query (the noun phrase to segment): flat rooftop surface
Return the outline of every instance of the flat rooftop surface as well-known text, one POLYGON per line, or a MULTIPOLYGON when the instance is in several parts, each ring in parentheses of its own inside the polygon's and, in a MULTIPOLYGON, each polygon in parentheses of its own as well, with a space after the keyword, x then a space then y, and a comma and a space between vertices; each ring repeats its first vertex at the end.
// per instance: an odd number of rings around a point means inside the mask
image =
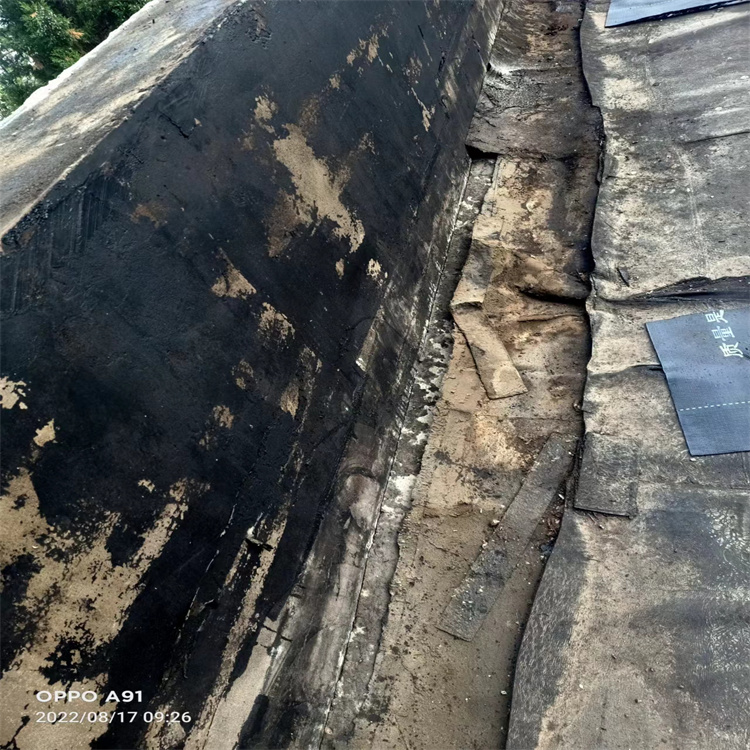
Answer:
POLYGON ((747 193, 749 162, 749 6, 741 5, 606 30, 607 2, 589 2, 581 31, 584 69, 594 104, 601 108, 607 142, 592 241, 595 269, 589 301, 593 346, 585 397, 586 444, 574 510, 566 512, 559 537, 539 589, 520 655, 514 690, 508 747, 513 750, 607 748, 737 749, 750 747, 750 610, 749 579, 750 453, 690 457, 661 367, 647 335, 646 322, 690 314, 733 309, 748 305, 747 193), (579 510, 599 507, 614 496, 625 505, 623 516, 579 510))

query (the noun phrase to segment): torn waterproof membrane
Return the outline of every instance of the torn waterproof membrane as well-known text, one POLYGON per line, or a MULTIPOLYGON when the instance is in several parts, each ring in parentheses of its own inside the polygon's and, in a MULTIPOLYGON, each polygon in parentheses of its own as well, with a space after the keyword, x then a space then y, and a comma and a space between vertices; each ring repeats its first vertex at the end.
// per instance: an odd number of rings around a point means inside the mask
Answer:
POLYGON ((716 310, 647 323, 647 329, 666 375, 670 391, 691 455, 707 455, 750 451, 750 307, 733 310, 716 310))
POLYGON ((605 26, 609 27, 618 26, 643 20, 669 16, 691 11, 707 10, 727 5, 733 5, 748 1, 746 0, 714 0, 710 2, 698 0, 611 0, 605 26))

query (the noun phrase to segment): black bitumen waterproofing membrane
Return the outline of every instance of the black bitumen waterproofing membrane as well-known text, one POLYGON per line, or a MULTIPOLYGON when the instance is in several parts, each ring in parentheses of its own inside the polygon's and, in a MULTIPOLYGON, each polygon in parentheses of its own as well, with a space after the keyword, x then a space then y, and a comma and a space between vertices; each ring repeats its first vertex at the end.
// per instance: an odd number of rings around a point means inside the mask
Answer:
POLYGON ((727 5, 739 4, 748 0, 716 0, 709 2, 698 0, 612 0, 609 9, 606 21, 606 27, 617 26, 653 18, 664 17, 691 11, 707 10, 727 5))
POLYGON ((750 451, 750 307, 733 310, 720 309, 647 323, 647 329, 666 375, 670 391, 691 455, 708 455, 750 451))

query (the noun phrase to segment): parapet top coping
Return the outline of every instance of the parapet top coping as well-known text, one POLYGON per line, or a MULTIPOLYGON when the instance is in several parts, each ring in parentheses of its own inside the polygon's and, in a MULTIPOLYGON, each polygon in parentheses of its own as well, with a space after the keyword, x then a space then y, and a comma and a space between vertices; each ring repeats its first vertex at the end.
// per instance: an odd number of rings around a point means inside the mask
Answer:
POLYGON ((97 145, 105 135, 115 129, 142 100, 188 55, 210 26, 221 21, 230 6, 245 4, 243 0, 151 0, 98 46, 48 84, 34 92, 18 110, 0 122, 0 234, 4 234, 27 213, 97 145))

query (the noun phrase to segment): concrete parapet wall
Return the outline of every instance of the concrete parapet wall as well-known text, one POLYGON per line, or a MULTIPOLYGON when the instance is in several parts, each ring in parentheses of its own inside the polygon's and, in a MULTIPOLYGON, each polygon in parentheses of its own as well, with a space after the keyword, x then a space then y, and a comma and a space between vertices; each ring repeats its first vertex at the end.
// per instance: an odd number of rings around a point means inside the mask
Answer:
POLYGON ((191 2, 151 2, 130 24, 0 127, 4 199, 2 273, 4 596, 2 695, 5 707, 0 741, 20 748, 263 747, 314 742, 326 707, 362 560, 375 518, 423 330, 436 289, 467 160, 463 143, 479 90, 498 5, 480 2, 191 2), (91 689, 103 698, 100 710, 126 709, 103 699, 111 691, 142 691, 142 709, 189 712, 191 722, 46 725, 23 719, 37 709, 36 690, 91 689))

